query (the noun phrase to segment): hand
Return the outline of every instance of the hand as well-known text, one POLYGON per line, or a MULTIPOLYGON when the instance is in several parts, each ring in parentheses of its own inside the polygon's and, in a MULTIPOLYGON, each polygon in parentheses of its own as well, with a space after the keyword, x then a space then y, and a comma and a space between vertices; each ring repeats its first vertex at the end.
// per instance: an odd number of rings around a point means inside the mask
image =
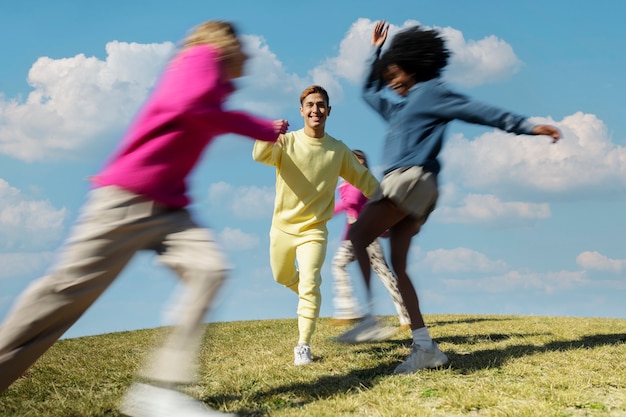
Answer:
POLYGON ((389 24, 383 20, 376 23, 371 39, 371 44, 376 47, 381 48, 385 42, 388 34, 389 24))
POLYGON ((561 134, 558 128, 550 125, 538 125, 533 128, 532 133, 535 135, 546 135, 552 137, 552 143, 556 143, 561 137, 561 134))
POLYGON ((281 119, 279 120, 274 120, 273 123, 273 127, 274 131, 277 135, 286 133, 289 127, 289 124, 287 120, 281 119))

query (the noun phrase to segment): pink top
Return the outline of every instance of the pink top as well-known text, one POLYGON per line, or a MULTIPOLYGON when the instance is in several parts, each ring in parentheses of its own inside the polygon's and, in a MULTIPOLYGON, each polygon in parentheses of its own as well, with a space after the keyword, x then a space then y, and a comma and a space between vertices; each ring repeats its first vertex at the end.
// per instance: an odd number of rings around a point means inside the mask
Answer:
MULTIPOLYGON (((343 179, 338 188, 340 199, 335 203, 334 215, 345 210, 347 218, 357 219, 359 214, 368 200, 368 199, 360 190, 343 179)), ((351 222, 347 220, 343 235, 342 240, 348 240, 348 233, 351 223, 351 222)))
POLYGON ((129 128, 117 150, 94 180, 94 187, 114 185, 147 197, 169 207, 180 208, 191 203, 187 193, 187 178, 199 160, 204 150, 214 137, 221 134, 233 133, 265 141, 274 141, 278 138, 271 121, 254 117, 244 112, 223 110, 222 103, 234 89, 230 82, 225 81, 219 61, 219 51, 211 45, 200 45, 183 50, 171 60, 149 98, 129 128))

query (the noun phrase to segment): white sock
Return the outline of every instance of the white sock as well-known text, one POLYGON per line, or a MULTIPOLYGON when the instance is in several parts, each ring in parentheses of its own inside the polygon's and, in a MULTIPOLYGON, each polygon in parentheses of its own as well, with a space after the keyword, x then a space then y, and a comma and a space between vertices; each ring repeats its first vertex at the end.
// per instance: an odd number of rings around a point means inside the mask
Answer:
POLYGON ((433 342, 428 330, 426 326, 418 329, 412 330, 412 335, 414 344, 418 345, 424 349, 429 350, 433 348, 433 342))

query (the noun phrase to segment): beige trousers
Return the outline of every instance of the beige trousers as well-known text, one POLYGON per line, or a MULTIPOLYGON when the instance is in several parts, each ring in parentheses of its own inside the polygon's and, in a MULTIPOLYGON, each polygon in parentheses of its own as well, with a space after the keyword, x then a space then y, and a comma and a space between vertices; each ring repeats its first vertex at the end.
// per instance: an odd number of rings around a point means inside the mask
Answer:
MULTIPOLYGON (((224 279, 228 267, 224 256, 208 230, 198 227, 185 209, 173 210, 160 206, 152 201, 115 187, 105 187, 92 190, 71 235, 60 252, 56 264, 47 275, 32 283, 18 299, 0 329, 0 392, 4 391, 18 378, 51 346, 70 328, 115 279, 138 250, 152 250, 156 253, 160 262, 168 266, 180 277, 185 289, 176 309, 178 317, 163 345, 154 352, 141 371, 142 378, 167 383, 192 383, 196 376, 196 356, 202 339, 204 318, 213 298, 224 279)), ((141 290, 137 290, 137 297, 141 297, 141 290)))

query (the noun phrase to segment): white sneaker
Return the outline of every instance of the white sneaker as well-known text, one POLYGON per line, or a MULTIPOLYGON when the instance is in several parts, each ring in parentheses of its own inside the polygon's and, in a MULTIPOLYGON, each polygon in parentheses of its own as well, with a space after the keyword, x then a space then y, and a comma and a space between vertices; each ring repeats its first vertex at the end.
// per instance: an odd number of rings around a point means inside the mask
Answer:
POLYGON ((384 341, 392 337, 397 333, 397 329, 394 327, 386 326, 380 323, 378 319, 372 316, 366 316, 364 319, 351 329, 345 332, 337 337, 337 342, 350 344, 378 342, 384 341))
POLYGON ((310 346, 305 344, 298 344, 294 349, 294 365, 298 366, 310 364, 312 363, 310 346))
POLYGON ((411 354, 407 358, 407 359, 395 368, 394 373, 399 374, 408 374, 413 373, 421 369, 436 368, 445 365, 448 361, 448 357, 442 352, 440 350, 437 344, 433 340, 433 348, 428 350, 423 348, 418 345, 413 345, 411 354))
POLYGON ((126 394, 119 409, 121 413, 133 417, 213 417, 236 416, 236 414, 228 414, 213 410, 206 407, 199 401, 176 390, 163 388, 152 385, 139 383, 134 383, 126 394))

